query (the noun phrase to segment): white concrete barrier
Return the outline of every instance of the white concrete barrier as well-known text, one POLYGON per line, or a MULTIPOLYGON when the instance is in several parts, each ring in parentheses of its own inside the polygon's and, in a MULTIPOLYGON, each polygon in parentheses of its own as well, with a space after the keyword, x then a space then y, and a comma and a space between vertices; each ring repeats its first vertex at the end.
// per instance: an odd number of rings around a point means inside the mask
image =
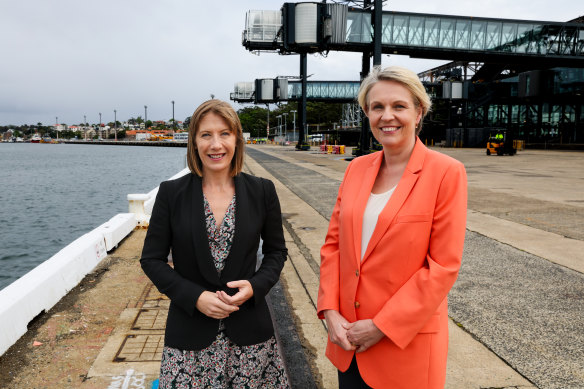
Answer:
POLYGON ((96 228, 103 234, 107 252, 118 246, 119 242, 132 232, 137 227, 137 221, 135 215, 132 213, 123 213, 115 216, 107 222, 96 228))
POLYGON ((27 331, 28 324, 38 315, 49 310, 72 289, 107 256, 107 251, 113 248, 136 227, 136 220, 133 214, 119 214, 97 228, 80 237, 47 260, 5 288, 0 291, 0 356, 27 331))

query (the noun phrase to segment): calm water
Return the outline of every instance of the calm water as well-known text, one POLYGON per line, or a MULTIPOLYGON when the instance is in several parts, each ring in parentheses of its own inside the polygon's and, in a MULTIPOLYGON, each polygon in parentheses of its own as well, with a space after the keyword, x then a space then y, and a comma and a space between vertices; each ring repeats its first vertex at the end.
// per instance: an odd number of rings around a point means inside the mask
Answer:
POLYGON ((128 212, 128 202, 126 197, 128 193, 146 193, 185 167, 186 148, 166 147, 104 146, 88 145, 0 143, 0 290, 8 285, 85 233, 105 222, 117 213, 128 212))

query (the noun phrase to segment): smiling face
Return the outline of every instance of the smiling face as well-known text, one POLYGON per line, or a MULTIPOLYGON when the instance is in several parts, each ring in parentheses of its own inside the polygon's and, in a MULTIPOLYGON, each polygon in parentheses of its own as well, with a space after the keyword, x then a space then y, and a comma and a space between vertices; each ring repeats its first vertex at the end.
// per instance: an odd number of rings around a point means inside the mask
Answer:
POLYGON ((369 119, 372 133, 375 138, 386 150, 397 153, 411 150, 415 142, 416 136, 415 132, 417 123, 421 120, 422 109, 415 105, 411 92, 403 85, 397 81, 383 80, 374 84, 369 91, 367 98, 367 105, 366 114, 369 119))
POLYGON ((227 122, 220 116, 212 112, 208 112, 200 121, 196 132, 195 141, 197 152, 202 163, 203 176, 208 175, 223 174, 230 175, 231 164, 236 148, 236 135, 227 122))

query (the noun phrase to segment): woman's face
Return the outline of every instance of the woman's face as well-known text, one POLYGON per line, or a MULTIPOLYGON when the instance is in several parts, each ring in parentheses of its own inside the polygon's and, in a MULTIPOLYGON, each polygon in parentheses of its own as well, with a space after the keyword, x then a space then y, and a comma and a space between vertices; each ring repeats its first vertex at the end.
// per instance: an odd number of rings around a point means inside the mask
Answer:
POLYGON ((399 82, 387 80, 376 82, 370 90, 367 97, 368 101, 366 116, 369 118, 371 130, 377 141, 386 149, 391 151, 400 152, 413 147, 416 137, 415 132, 417 124, 421 118, 422 109, 415 106, 412 94, 408 89, 399 82))
POLYGON ((201 119, 196 133, 195 142, 198 154, 202 162, 203 175, 216 174, 229 174, 231 169, 231 164, 236 148, 236 135, 227 122, 220 116, 214 113, 210 112, 201 119))

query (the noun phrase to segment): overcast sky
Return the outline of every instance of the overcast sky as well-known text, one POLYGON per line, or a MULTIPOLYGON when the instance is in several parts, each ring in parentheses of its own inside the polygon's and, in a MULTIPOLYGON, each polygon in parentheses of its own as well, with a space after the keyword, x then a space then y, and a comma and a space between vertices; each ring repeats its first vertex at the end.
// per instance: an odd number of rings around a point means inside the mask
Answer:
MULTIPOLYGON (((246 11, 251 10, 278 10, 284 2, 261 0, 242 1, 154 0, 0 0, 0 125, 15 124, 54 124, 57 116, 60 123, 80 124, 86 115, 88 123, 98 123, 100 111, 104 122, 113 121, 115 109, 119 121, 144 115, 144 105, 148 105, 148 118, 152 120, 167 120, 173 117, 171 100, 175 100, 175 118, 181 121, 212 94, 227 101, 236 82, 281 75, 299 75, 299 56, 281 56, 271 53, 263 53, 258 56, 246 51, 241 43, 246 11)), ((550 21, 567 21, 584 14, 583 2, 574 0, 492 0, 472 1, 450 0, 419 0, 415 1, 387 1, 384 10, 550 21)), ((308 74, 313 74, 310 80, 357 80, 361 65, 361 55, 356 53, 330 53, 327 58, 315 54, 308 57, 308 74)), ((419 72, 439 65, 445 62, 383 55, 383 65, 398 64, 419 72)))

